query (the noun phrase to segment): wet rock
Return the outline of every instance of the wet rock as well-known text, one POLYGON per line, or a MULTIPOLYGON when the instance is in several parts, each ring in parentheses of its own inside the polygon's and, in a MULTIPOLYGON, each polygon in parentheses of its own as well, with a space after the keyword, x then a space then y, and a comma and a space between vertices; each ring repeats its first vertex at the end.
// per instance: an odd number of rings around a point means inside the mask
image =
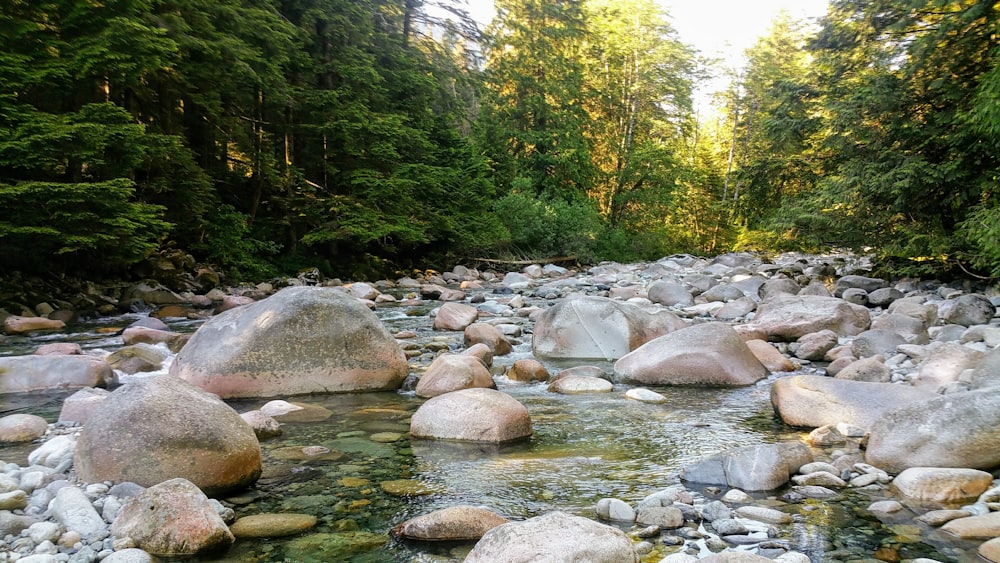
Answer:
POLYGON ((945 509, 941 510, 934 510, 921 515, 915 519, 930 526, 938 527, 954 519, 972 516, 971 513, 965 510, 952 510, 945 509))
POLYGON ((219 314, 203 324, 175 358, 169 373, 225 398, 269 396, 323 392, 352 392, 397 389, 408 372, 405 355, 396 341, 368 308, 334 288, 308 287, 288 287, 261 301, 219 314))
POLYGON ((793 341, 807 334, 829 329, 841 336, 849 336, 859 334, 870 327, 870 315, 867 308, 847 303, 837 298, 817 296, 795 296, 779 294, 761 304, 751 325, 762 330, 773 340, 782 340, 793 341))
POLYGON ((626 393, 626 398, 646 403, 658 404, 667 402, 667 398, 661 394, 645 388, 634 388, 628 390, 626 393))
POLYGON ((461 541, 478 540, 491 529, 508 522, 506 518, 488 509, 472 506, 453 506, 415 517, 397 525, 391 530, 394 535, 406 539, 425 541, 461 541))
POLYGON ((320 422, 328 419, 333 415, 332 411, 320 405, 296 401, 290 402, 282 400, 272 400, 261 406, 259 410, 264 414, 273 418, 280 423, 301 423, 320 422))
POLYGON ((11 335, 23 334, 35 332, 41 332, 58 331, 65 328, 65 324, 63 321, 50 319, 45 317, 28 317, 12 315, 3 319, 3 329, 6 334, 11 335))
POLYGON ((80 435, 74 459, 74 466, 79 477, 88 482, 110 481, 115 482, 131 481, 144 486, 150 486, 175 477, 184 477, 210 494, 245 487, 255 482, 261 473, 261 450, 254 432, 233 409, 219 399, 179 379, 169 376, 157 376, 135 381, 117 389, 102 403, 80 435))
POLYGON ((1000 433, 995 432, 1000 423, 1000 394, 990 389, 951 394, 909 404, 887 412, 873 422, 866 453, 866 461, 891 473, 899 473, 910 467, 952 467, 990 470, 1000 466, 1000 433))
POLYGON ((531 419, 526 408, 514 398, 504 393, 492 389, 474 388, 447 393, 430 399, 418 408, 411 418, 410 432, 412 437, 462 441, 500 443, 526 438, 532 434, 531 419))
POLYGON ((728 452, 713 455, 683 469, 679 477, 684 481, 706 484, 715 484, 753 491, 763 491, 776 489, 788 482, 790 477, 804 464, 812 461, 811 453, 803 444, 780 443, 744 447, 728 452))
POLYGON ((155 485, 126 501, 111 527, 112 534, 118 537, 130 537, 136 546, 153 555, 164 556, 193 555, 218 550, 233 543, 234 537, 209 500, 201 490, 191 482, 178 477, 155 485))
POLYGON ((26 414, 13 414, 4 417, 0 417, 0 444, 7 443, 7 444, 29 442, 37 439, 43 436, 48 428, 47 422, 42 418, 36 415, 26 414))
POLYGON ((596 508, 596 512, 599 518, 606 520, 629 522, 635 521, 636 517, 636 511, 627 503, 618 499, 610 498, 605 498, 598 501, 596 508))
POLYGON ((744 506, 736 509, 736 515, 745 518, 769 524, 787 524, 793 522, 793 518, 790 514, 773 509, 763 507, 749 506, 744 506))
POLYGON ((548 358, 604 359, 611 360, 618 359, 656 337, 664 335, 685 325, 678 317, 669 313, 651 314, 634 305, 598 297, 583 297, 561 301, 541 314, 536 321, 532 338, 532 350, 537 357, 548 358))
POLYGON ((116 378, 110 366, 103 359, 85 355, 24 355, 0 357, 0 394, 9 393, 21 393, 37 391, 71 389, 87 387, 106 387, 115 383, 116 378))
POLYGON ((943 503, 956 503, 974 500, 987 490, 992 483, 993 477, 990 473, 972 469, 915 467, 904 470, 893 480, 892 487, 904 496, 924 501, 943 503))
POLYGON ((272 417, 265 414, 259 410, 254 410, 239 414, 240 416, 253 430, 259 440, 275 437, 282 434, 280 423, 272 417))
POLYGON ((71 343, 58 342, 54 343, 41 344, 34 352, 35 355, 80 355, 83 353, 80 345, 76 343, 71 343))
POLYGON ((562 394, 607 393, 612 391, 613 385, 607 380, 596 377, 570 375, 554 380, 548 387, 549 391, 562 394))
POLYGON ((671 506, 647 506, 645 507, 640 507, 635 517, 636 524, 646 526, 655 525, 662 529, 674 529, 683 525, 684 521, 684 514, 679 508, 671 506))
POLYGON ((463 389, 476 388, 496 388, 491 373, 478 357, 449 354, 443 354, 435 359, 421 377, 416 386, 415 391, 417 396, 428 398, 463 389))
POLYGON ((161 369, 168 356, 167 351, 154 345, 141 343, 126 346, 108 355, 106 360, 112 368, 128 374, 156 371, 161 369))
POLYGON ((124 330, 122 334, 123 342, 127 345, 150 344, 150 345, 165 344, 170 351, 174 353, 179 352, 191 337, 191 334, 185 334, 164 330, 139 326, 130 326, 124 330))
POLYGON ((959 538, 968 539, 990 539, 1000 537, 1000 512, 991 512, 986 514, 951 520, 940 529, 959 538))
POLYGON ((749 533, 749 530, 745 526, 734 519, 719 519, 712 521, 711 525, 720 536, 741 535, 745 535, 749 533))
POLYGON ((507 370, 506 375, 511 381, 524 382, 547 381, 549 378, 549 373, 542 363, 532 359, 519 359, 507 370))
POLYGON ((814 428, 843 422, 863 428, 869 428, 880 415, 895 408, 937 397, 935 393, 902 385, 849 381, 813 375, 801 375, 781 378, 775 381, 771 390, 771 399, 776 411, 787 425, 814 428))
POLYGON ((864 290, 867 294, 883 288, 887 287, 885 280, 877 278, 873 278, 857 275, 845 275, 837 280, 834 287, 833 294, 838 297, 842 295, 846 290, 851 288, 864 290))
POLYGON ((794 483, 798 485, 809 486, 834 487, 846 487, 848 484, 837 476, 824 471, 819 471, 803 475, 798 475, 791 478, 794 483))
POLYGON ((283 537, 297 534, 313 528, 316 524, 318 518, 309 514, 283 513, 271 513, 267 514, 258 514, 239 518, 230 526, 230 530, 235 538, 262 538, 283 537))
POLYGON ((681 329, 651 341, 623 357, 615 365, 615 376, 625 383, 648 385, 749 385, 767 376, 766 369, 732 328, 722 323, 705 323, 681 329))
POLYGON ((629 538, 618 529, 598 523, 588 519, 559 512, 553 512, 520 522, 511 522, 492 529, 483 536, 465 559, 465 563, 511 563, 533 560, 542 560, 554 563, 587 561, 591 563, 638 563, 639 559, 629 538))

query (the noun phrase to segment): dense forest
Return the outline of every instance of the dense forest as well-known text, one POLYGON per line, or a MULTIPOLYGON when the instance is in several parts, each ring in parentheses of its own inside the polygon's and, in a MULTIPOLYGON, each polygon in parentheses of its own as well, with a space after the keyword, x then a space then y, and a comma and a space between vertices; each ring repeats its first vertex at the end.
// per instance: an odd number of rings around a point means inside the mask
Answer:
POLYGON ((580 261, 649 259, 676 252, 710 253, 736 249, 762 250, 870 248, 905 273, 953 267, 1000 278, 1000 6, 988 0, 833 0, 825 18, 809 24, 781 17, 747 54, 746 68, 725 70, 684 44, 655 0, 497 0, 495 20, 480 27, 456 0, 10 0, 0 7, 0 265, 6 271, 123 275, 153 253, 176 248, 239 279, 255 279, 315 266, 326 274, 365 278, 417 266, 443 266, 471 257, 517 258, 574 257, 580 261), (714 112, 695 111, 694 92, 710 75, 728 74, 731 87, 717 96, 714 112))

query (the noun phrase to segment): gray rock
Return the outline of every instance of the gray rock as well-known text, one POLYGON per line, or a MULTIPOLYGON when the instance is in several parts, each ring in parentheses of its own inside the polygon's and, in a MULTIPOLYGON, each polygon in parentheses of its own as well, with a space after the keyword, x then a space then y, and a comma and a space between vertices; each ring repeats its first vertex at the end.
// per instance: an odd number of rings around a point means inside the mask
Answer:
POLYGON ((868 293, 868 300, 870 305, 876 307, 886 307, 896 300, 904 297, 903 293, 897 289, 893 288, 880 288, 868 293))
POLYGON ((798 347, 795 351, 795 356, 801 359, 812 361, 816 361, 823 360, 827 352, 834 348, 838 343, 838 336, 833 330, 823 330, 818 332, 806 334, 797 339, 798 347))
POLYGON ((852 362, 842 369, 835 374, 836 379, 865 382, 889 383, 891 379, 891 370, 886 366, 882 355, 863 358, 852 362))
POLYGON ((544 561, 552 563, 573 563, 584 561, 591 563, 638 563, 639 559, 628 536, 619 530, 584 518, 573 516, 560 512, 552 512, 547 514, 520 522, 511 522, 492 529, 482 537, 465 559, 465 563, 511 563, 527 561, 544 561))
POLYGON ((733 513, 730 508, 720 501, 715 500, 707 503, 702 507, 701 514, 703 519, 710 522, 721 519, 728 519, 732 518, 733 513))
POLYGON ((86 540, 91 541, 105 537, 108 529, 107 525, 86 496, 80 489, 72 486, 67 486, 59 489, 49 507, 53 518, 68 530, 77 532, 86 540))
POLYGON ((665 281, 655 281, 647 289, 647 296, 650 301, 670 307, 673 306, 686 307, 694 304, 694 299, 690 291, 683 285, 679 283, 673 283, 665 281))
POLYGON ((882 288, 887 287, 885 280, 877 278, 873 278, 857 275, 845 275, 837 280, 833 292, 835 296, 840 297, 847 289, 852 288, 861 289, 868 293, 875 291, 882 288))
POLYGON ((957 381, 964 370, 974 368, 979 365, 984 355, 983 353, 963 345, 952 342, 946 342, 931 349, 928 355, 921 364, 913 385, 935 391, 953 382, 957 381))
POLYGON ((29 454, 28 459, 30 465, 35 465, 54 468, 64 465, 68 468, 69 464, 72 460, 76 445, 76 438, 72 435, 57 435, 54 436, 29 454))
POLYGON ((0 357, 0 394, 11 393, 23 393, 37 391, 71 389, 87 387, 106 387, 117 382, 116 375, 104 359, 86 355, 24 355, 0 357))
POLYGON ((866 452, 866 461, 891 473, 898 473, 910 467, 951 467, 990 470, 1000 467, 1000 433, 995 431, 1000 425, 1000 395, 993 388, 974 391, 951 394, 909 404, 885 413, 872 424, 870 437, 866 452))
POLYGON ((767 376, 767 370, 739 336, 730 326, 720 323, 703 323, 678 330, 647 343, 623 357, 615 365, 615 376, 625 383, 652 385, 749 385, 767 376))
POLYGON ((736 509, 736 514, 741 517, 769 524, 785 524, 792 523, 793 519, 792 515, 781 511, 769 508, 753 506, 744 506, 736 509))
POLYGON ((152 563, 154 558, 147 552, 137 548, 129 548, 120 551, 116 551, 102 560, 102 563, 152 563))
POLYGON ((870 324, 870 314, 867 308, 847 303, 837 298, 817 296, 800 296, 778 295, 760 304, 755 319, 750 325, 764 332, 772 339, 793 341, 807 334, 824 330, 831 330, 842 336, 856 335, 868 329, 870 324))
POLYGON ((636 511, 627 503, 618 499, 610 498, 604 498, 597 502, 596 510, 598 517, 602 519, 607 520, 630 522, 635 521, 636 517, 636 511))
POLYGON ((908 343, 901 335, 891 331, 878 329, 874 329, 865 331, 855 337, 852 343, 852 352, 855 357, 860 358, 865 358, 879 355, 886 356, 890 356, 896 353, 896 348, 900 345, 908 343))
POLYGON ((873 318, 871 326, 871 330, 883 330, 900 335, 908 344, 925 344, 929 342, 929 337, 926 325, 921 319, 898 313, 887 313, 873 318))
POLYGON ((781 443, 777 444, 766 444, 741 448, 733 451, 713 455, 683 469, 680 474, 681 480, 698 483, 722 485, 752 491, 763 491, 776 489, 788 482, 790 477, 804 464, 812 461, 811 454, 806 446, 796 443, 781 443))
POLYGON ((670 506, 665 506, 657 507, 643 507, 638 510, 635 520, 637 524, 646 526, 653 525, 660 527, 662 529, 672 529, 677 528, 683 525, 684 519, 683 513, 680 509, 670 506))
POLYGON ((868 294, 865 290, 858 288, 848 288, 843 291, 841 298, 846 302, 862 306, 868 306, 869 303, 868 294))
POLYGON ((736 535, 744 535, 749 533, 749 530, 745 526, 734 519, 718 519, 711 522, 712 526, 718 534, 723 536, 736 535))
POLYGON ((310 287, 288 287, 263 300, 219 314, 203 324, 175 358, 169 373, 222 397, 259 397, 322 392, 353 392, 397 389, 409 371, 405 355, 395 340, 374 314, 364 305, 334 288, 310 287))
POLYGON ((986 324, 993 318, 996 310, 992 303, 984 295, 975 294, 965 294, 953 300, 945 301, 939 308, 939 315, 946 323, 968 326, 986 324))

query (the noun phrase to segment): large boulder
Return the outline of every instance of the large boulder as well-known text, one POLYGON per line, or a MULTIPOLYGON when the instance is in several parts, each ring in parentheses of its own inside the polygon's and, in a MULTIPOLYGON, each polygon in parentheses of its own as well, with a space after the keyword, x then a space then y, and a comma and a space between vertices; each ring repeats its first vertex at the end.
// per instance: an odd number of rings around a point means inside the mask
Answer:
POLYGON ((868 329, 871 321, 869 310, 865 307, 849 303, 837 298, 812 295, 798 295, 776 294, 758 306, 757 312, 752 326, 763 330, 771 340, 780 340, 793 341, 807 334, 829 329, 841 336, 850 336, 859 334, 868 329))
POLYGON ((771 387, 771 400, 775 410, 785 423, 792 426, 814 428, 843 422, 863 428, 870 428, 876 419, 884 413, 900 406, 923 401, 938 396, 933 392, 902 385, 844 380, 812 375, 797 375, 776 380, 771 387))
POLYGON ((450 392, 470 388, 490 388, 495 386, 491 373, 484 363, 478 357, 467 355, 444 354, 434 359, 416 385, 415 392, 418 397, 430 398, 450 392))
POLYGON ((77 475, 86 482, 134 482, 144 486, 150 486, 177 477, 185 478, 210 494, 242 488, 254 484, 261 472, 261 450, 253 429, 230 407, 218 398, 172 376, 156 376, 129 383, 113 391, 91 416, 78 439, 74 460, 77 475))
POLYGON ((640 559, 633 548, 631 540, 621 530, 582 517, 574 516, 561 512, 551 512, 525 521, 508 523, 493 528, 482 537, 465 559, 463 563, 519 563, 531 561, 544 561, 548 563, 638 563, 640 559))
POLYGON ((892 473, 898 473, 910 467, 948 467, 980 469, 989 471, 1000 467, 1000 413, 1000 395, 995 388, 944 395, 924 401, 912 403, 887 412, 877 419, 872 426, 866 454, 866 462, 892 473))
POLYGON ((223 398, 282 396, 293 394, 389 390, 398 388, 409 370, 404 353, 395 340, 371 311, 357 300, 333 288, 309 287, 288 287, 263 300, 219 314, 203 324, 176 357, 169 372, 223 398))
POLYGON ((410 433, 411 437, 472 442, 503 443, 530 437, 532 433, 531 419, 526 407, 509 395, 492 389, 472 388, 444 394, 430 399, 418 408, 411 418, 410 433))
POLYGON ((27 355, 0 357, 0 394, 52 390, 72 389, 88 387, 107 387, 116 383, 116 377, 110 365, 104 359, 85 355, 27 355))
POLYGON ((227 547, 234 542, 235 538, 203 492, 191 482, 181 478, 175 478, 152 486, 141 493, 125 501, 111 528, 112 534, 120 538, 130 538, 136 546, 153 555, 170 557, 194 555, 218 550, 227 547))
POLYGON ((748 491, 763 491, 776 489, 786 484, 795 473, 804 465, 813 461, 811 451, 802 443, 778 443, 744 447, 732 451, 711 455, 683 469, 680 474, 681 480, 695 483, 726 486, 748 491))
POLYGON ((728 325, 721 323, 705 323, 684 328, 652 340, 620 359, 614 366, 615 375, 624 383, 646 385, 749 385, 767 376, 767 370, 735 331, 728 325))
POLYGON ((684 322, 671 313, 651 314, 634 305, 600 297, 581 297, 562 301, 540 314, 533 329, 532 348, 536 356, 546 358, 562 358, 615 360, 651 340, 684 326, 684 322))
POLYGON ((953 300, 944 301, 939 307, 938 314, 946 323, 968 326, 986 324, 992 319, 995 313, 995 307, 985 296, 977 294, 965 294, 953 300))

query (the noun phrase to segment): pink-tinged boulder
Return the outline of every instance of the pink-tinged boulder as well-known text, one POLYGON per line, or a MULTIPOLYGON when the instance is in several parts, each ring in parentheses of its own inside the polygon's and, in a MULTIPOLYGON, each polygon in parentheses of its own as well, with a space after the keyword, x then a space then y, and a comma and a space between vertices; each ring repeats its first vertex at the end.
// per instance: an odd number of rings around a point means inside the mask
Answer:
POLYGON ((225 295, 215 310, 216 314, 254 303, 256 300, 248 296, 234 295, 225 295))
POLYGON ((57 331, 65 328, 65 323, 62 321, 49 319, 45 317, 26 317, 13 315, 6 317, 3 321, 3 329, 6 334, 11 335, 45 331, 57 331))
POLYGON ((547 381, 550 375, 547 369, 541 363, 536 360, 526 358, 515 361, 513 365, 507 370, 506 375, 511 381, 524 382, 547 381))
POLYGON ((16 356, 0 357, 0 394, 52 390, 73 389, 85 387, 106 387, 116 383, 116 377, 112 369, 105 360, 93 356, 81 355, 26 355, 16 356))
POLYGON ((747 346, 758 360, 763 364, 768 371, 773 372, 790 372, 796 370, 796 364, 785 356, 772 345, 763 340, 754 339, 745 342, 747 346))
POLYGON ((162 343, 166 345, 168 349, 175 353, 179 352, 191 337, 191 334, 181 333, 140 326, 130 326, 123 331, 122 336, 125 345, 129 346, 139 344, 157 344, 162 343))
POLYGON ((923 401, 937 396, 934 392, 902 385, 844 380, 814 375, 798 375, 777 379, 771 387, 771 401, 775 410, 786 424, 799 427, 816 428, 842 422, 868 429, 880 415, 900 406, 923 401))
POLYGON ((153 555, 164 557, 188 556, 221 550, 232 544, 236 539, 203 492, 191 482, 181 478, 175 478, 152 486, 136 496, 126 500, 111 527, 111 533, 118 538, 131 538, 137 547, 153 555))
POLYGON ((467 355, 443 354, 435 359, 421 377, 416 386, 415 391, 417 396, 427 398, 433 397, 461 389, 476 388, 490 388, 495 386, 491 373, 486 366, 478 357, 467 355))
POLYGON ((496 326, 485 323, 475 322, 465 328, 463 336, 464 342, 467 347, 480 343, 488 345, 494 355, 499 356, 509 354, 512 350, 512 345, 496 326))
POLYGON ((47 430, 48 426, 46 420, 36 415, 18 413, 0 417, 0 444, 7 443, 17 443, 30 442, 43 436, 47 430))
POLYGON ((87 387, 79 390, 65 399, 62 405, 58 421, 61 422, 70 422, 82 425, 86 424, 90 417, 110 394, 107 390, 98 388, 87 387))
POLYGON ((523 521, 506 523, 491 529, 479 541, 465 559, 463 563, 519 563, 531 561, 543 561, 549 563, 638 563, 640 560, 628 536, 617 528, 599 523, 590 519, 559 512, 551 512, 523 521))
POLYGON ((1000 395, 995 388, 950 394, 902 406, 885 413, 872 424, 866 455, 867 462, 890 473, 898 473, 910 467, 950 467, 979 469, 990 471, 1000 468, 1000 405, 1000 395))
POLYGON ((569 375, 554 380, 548 387, 548 391, 563 394, 611 393, 613 386, 610 381, 597 377, 569 375))
POLYGON ((317 287, 288 287, 263 300, 219 314, 202 325, 176 357, 169 372, 223 398, 285 396, 295 394, 353 392, 398 389, 408 370, 405 355, 396 341, 369 309, 337 289, 317 287))
POLYGON ((721 323, 705 323, 684 328, 652 340, 620 359, 614 366, 615 376, 623 383, 646 385, 713 385, 732 386, 749 385, 767 376, 767 370, 735 331, 728 325, 721 323))
POLYGON ((130 481, 148 487, 177 476, 189 480, 210 495, 253 485, 261 473, 261 450, 253 429, 230 407, 218 398, 172 376, 154 376, 129 383, 113 391, 91 417, 78 439, 73 462, 78 476, 86 482, 112 481, 116 483, 130 481))
POLYGON ((40 345, 33 354, 38 355, 80 355, 83 353, 80 345, 76 343, 62 342, 54 342, 40 345))
POLYGON ((837 298, 811 295, 797 295, 777 294, 759 305, 752 326, 763 329, 768 335, 770 340, 778 340, 793 341, 807 334, 830 329, 841 336, 857 335, 868 329, 871 321, 869 310, 863 306, 852 304, 837 298))
POLYGON ((823 330, 818 332, 806 334, 798 339, 798 347, 795 352, 795 357, 810 361, 816 361, 823 360, 826 354, 838 344, 838 338, 836 333, 831 330, 823 330))
POLYGON ((458 331, 463 330, 478 319, 479 310, 472 306, 455 302, 447 302, 438 309, 433 322, 433 330, 458 331))
POLYGON ((903 495, 917 500, 941 503, 959 503, 973 501, 989 488, 993 480, 992 474, 979 470, 963 468, 914 467, 905 470, 892 481, 892 487, 903 495))
POLYGON ((473 388, 451 392, 430 399, 418 408, 411 418, 410 433, 412 437, 471 442, 504 443, 529 437, 533 433, 530 416, 526 408, 514 398, 494 389, 473 388))
POLYGON ((506 518, 490 510, 479 507, 462 505, 450 507, 438 510, 409 519, 395 526, 392 530, 393 535, 406 539, 422 541, 463 541, 478 540, 491 529, 508 522, 506 518))
POLYGON ((655 338, 687 326, 679 317, 670 313, 651 314, 634 305, 600 297, 581 297, 561 301, 538 316, 533 330, 532 347, 535 356, 546 358, 602 359, 615 360, 655 338))

